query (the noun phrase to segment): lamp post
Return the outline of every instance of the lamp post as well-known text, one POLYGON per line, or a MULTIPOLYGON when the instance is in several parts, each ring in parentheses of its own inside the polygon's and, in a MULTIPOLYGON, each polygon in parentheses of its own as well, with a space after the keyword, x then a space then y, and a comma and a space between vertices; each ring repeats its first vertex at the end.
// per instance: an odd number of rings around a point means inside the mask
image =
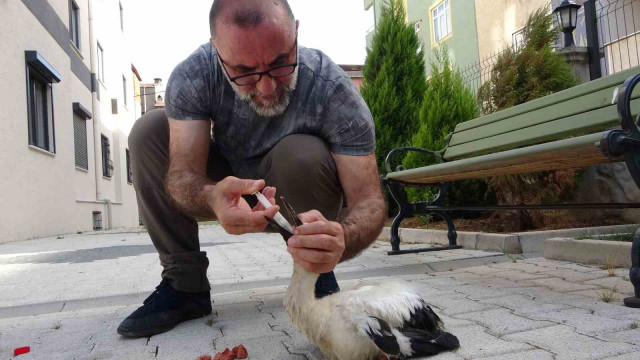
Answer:
POLYGON ((560 5, 553 10, 553 12, 556 16, 559 24, 564 34, 565 42, 565 48, 570 47, 575 45, 572 33, 576 27, 577 19, 577 14, 578 10, 581 6, 574 3, 570 3, 568 0, 564 0, 560 5))

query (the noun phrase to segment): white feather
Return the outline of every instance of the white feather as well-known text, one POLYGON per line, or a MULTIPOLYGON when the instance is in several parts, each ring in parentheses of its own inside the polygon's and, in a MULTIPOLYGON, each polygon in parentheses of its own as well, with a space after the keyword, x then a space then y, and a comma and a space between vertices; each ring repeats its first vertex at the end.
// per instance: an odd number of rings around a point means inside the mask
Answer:
POLYGON ((379 323, 372 316, 382 319, 390 325, 403 354, 408 355, 413 354, 408 338, 393 328, 402 326, 404 322, 410 319, 411 312, 422 306, 422 299, 408 282, 396 280, 363 286, 347 291, 342 291, 316 300, 313 295, 318 275, 309 272, 294 264, 294 272, 285 299, 285 307, 296 327, 314 344, 333 359, 344 360, 361 360, 378 359, 385 355, 366 333, 367 328, 378 334, 384 334, 379 323))

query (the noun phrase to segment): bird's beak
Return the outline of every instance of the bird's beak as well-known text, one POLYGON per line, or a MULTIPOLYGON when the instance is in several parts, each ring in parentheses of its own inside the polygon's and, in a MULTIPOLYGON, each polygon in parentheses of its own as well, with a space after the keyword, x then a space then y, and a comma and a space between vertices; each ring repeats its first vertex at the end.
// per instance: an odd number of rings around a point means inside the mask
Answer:
MULTIPOLYGON (((293 228, 296 226, 299 226, 303 224, 299 218, 296 212, 288 201, 281 195, 281 200, 287 213, 289 219, 289 225, 294 224, 296 225, 290 227, 293 228)), ((271 218, 265 217, 266 220, 272 225, 277 228, 279 232, 283 237, 287 244, 288 240, 293 234, 286 229, 271 218)))

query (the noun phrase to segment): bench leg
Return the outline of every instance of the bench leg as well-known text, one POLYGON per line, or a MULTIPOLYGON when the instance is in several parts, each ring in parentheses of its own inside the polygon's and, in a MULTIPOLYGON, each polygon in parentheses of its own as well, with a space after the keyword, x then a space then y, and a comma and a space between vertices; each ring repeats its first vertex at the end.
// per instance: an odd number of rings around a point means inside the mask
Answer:
POLYGON ((629 278, 634 287, 635 297, 628 297, 624 299, 624 304, 628 307, 636 308, 640 308, 640 228, 634 236, 631 253, 632 266, 629 273, 629 278))
MULTIPOLYGON (((385 182, 393 198, 399 206, 399 213, 394 219, 390 231, 390 242, 393 250, 386 252, 390 255, 397 255, 411 253, 415 253, 456 249, 463 248, 456 243, 457 235, 453 221, 445 211, 437 211, 432 210, 426 211, 420 209, 421 206, 416 206, 416 204, 411 204, 406 197, 403 190, 399 184, 386 180, 385 182), (418 214, 428 214, 435 213, 446 221, 448 226, 448 232, 449 246, 443 246, 402 250, 400 248, 400 244, 399 229, 401 221, 406 217, 412 216, 418 214)), ((443 184, 437 199, 429 204, 439 204, 443 201, 448 189, 448 184, 443 184)))
POLYGON ((395 252, 400 251, 400 246, 399 227, 401 222, 405 216, 401 210, 396 216, 393 221, 390 231, 390 243, 392 247, 392 251, 395 252))

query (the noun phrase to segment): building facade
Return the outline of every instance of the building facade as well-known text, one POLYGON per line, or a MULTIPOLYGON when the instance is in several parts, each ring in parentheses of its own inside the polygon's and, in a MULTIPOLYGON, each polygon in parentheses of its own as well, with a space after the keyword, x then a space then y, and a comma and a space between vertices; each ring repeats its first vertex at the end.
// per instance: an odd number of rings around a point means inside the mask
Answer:
POLYGON ((4 127, 0 135, 0 164, 3 169, 0 176, 0 197, 3 201, 0 210, 0 243, 60 234, 137 225, 139 221, 136 200, 131 177, 127 137, 136 117, 132 65, 128 57, 126 0, 13 0, 0 2, 0 43, 2 47, 1 90, 0 105, 3 109, 0 120, 4 127))
MULTIPOLYGON (((427 68, 427 77, 430 72, 430 62, 434 60, 434 55, 439 46, 447 45, 451 61, 461 67, 468 66, 478 61, 479 55, 475 5, 474 1, 462 0, 403 0, 407 14, 407 23, 413 26, 421 42, 427 68)), ((367 46, 371 45, 374 32, 382 12, 382 7, 386 5, 386 0, 364 0, 365 10, 373 12, 374 22, 374 27, 367 35, 367 46)))

